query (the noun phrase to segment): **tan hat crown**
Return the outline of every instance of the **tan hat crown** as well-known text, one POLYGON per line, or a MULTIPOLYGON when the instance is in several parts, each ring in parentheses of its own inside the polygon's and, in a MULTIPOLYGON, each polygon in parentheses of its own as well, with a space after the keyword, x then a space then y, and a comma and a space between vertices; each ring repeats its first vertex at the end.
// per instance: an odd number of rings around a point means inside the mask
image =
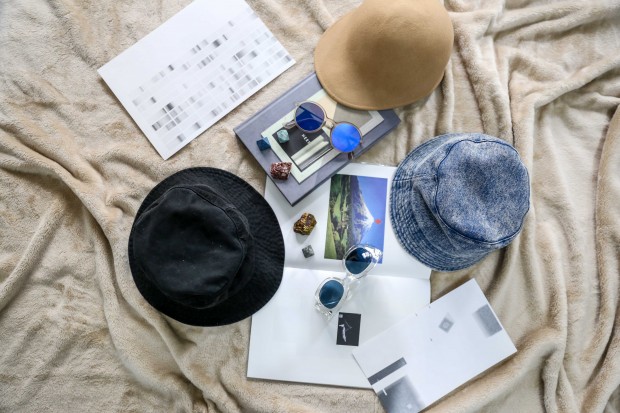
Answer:
POLYGON ((361 6, 345 16, 326 31, 320 40, 315 51, 315 66, 318 77, 326 91, 337 101, 347 106, 362 109, 385 109, 406 105, 428 95, 440 82, 451 53, 453 41, 453 28, 448 13, 437 0, 365 0, 361 6))

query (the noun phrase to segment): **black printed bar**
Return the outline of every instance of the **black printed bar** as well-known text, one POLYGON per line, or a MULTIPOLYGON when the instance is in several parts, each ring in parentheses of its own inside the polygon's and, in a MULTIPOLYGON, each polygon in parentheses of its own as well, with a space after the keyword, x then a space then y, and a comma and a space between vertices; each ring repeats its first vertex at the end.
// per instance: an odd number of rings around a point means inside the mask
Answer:
POLYGON ((372 385, 376 383, 382 379, 386 377, 407 364, 403 357, 399 359, 368 378, 369 383, 372 385))

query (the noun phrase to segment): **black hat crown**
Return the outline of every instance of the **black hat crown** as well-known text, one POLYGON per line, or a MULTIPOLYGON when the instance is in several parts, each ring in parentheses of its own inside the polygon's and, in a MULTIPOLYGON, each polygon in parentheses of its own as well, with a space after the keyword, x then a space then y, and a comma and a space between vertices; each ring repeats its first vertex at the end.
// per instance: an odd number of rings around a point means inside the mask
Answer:
POLYGON ((263 197, 246 182, 231 173, 216 168, 189 168, 176 173, 162 181, 151 190, 138 210, 129 239, 128 252, 131 271, 138 290, 153 307, 172 318, 187 324, 199 326, 212 326, 228 324, 242 320, 259 310, 276 292, 282 279, 284 259, 284 244, 279 224, 273 211, 263 197))
POLYGON ((235 207, 205 185, 197 185, 193 187, 179 186, 169 189, 136 220, 135 227, 134 252, 144 273, 165 295, 183 305, 201 309, 217 305, 246 285, 252 273, 254 261, 253 241, 247 220, 239 213, 235 207))

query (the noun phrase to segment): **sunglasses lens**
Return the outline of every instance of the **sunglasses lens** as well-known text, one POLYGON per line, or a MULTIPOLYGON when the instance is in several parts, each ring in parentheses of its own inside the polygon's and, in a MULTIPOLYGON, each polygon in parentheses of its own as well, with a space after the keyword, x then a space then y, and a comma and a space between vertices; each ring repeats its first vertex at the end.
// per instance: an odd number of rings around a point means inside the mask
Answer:
POLYGON ((359 247, 354 249, 345 257, 344 262, 346 268, 351 274, 356 275, 361 273, 369 267, 373 262, 374 258, 372 253, 366 249, 361 247, 359 247))
POLYGON ((303 102, 298 107, 295 113, 295 120, 298 126, 303 130, 309 132, 317 131, 322 127, 325 120, 325 114, 322 108, 318 104, 310 102, 303 102))
POLYGON ((335 280, 328 280, 321 288, 319 294, 319 299, 322 305, 329 309, 333 308, 339 303, 342 298, 344 294, 344 286, 339 282, 335 280))
POLYGON ((340 123, 335 125, 331 132, 331 141, 333 147, 342 152, 351 152, 358 146, 361 140, 361 135, 359 130, 353 125, 349 123, 340 123))

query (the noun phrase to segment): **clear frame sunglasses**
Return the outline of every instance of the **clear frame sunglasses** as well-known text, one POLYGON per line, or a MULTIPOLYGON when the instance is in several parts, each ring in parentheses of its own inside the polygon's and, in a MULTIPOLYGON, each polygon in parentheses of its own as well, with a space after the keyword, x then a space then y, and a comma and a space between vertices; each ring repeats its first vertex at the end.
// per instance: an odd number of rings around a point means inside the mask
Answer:
POLYGON ((330 130, 329 140, 333 148, 345 153, 350 153, 358 147, 362 141, 362 133, 356 126, 348 122, 337 122, 327 117, 325 110, 317 103, 309 101, 305 101, 297 104, 294 114, 294 119, 283 126, 288 129, 296 126, 304 132, 312 133, 319 131, 325 126, 330 130))
POLYGON ((346 274, 344 278, 334 277, 328 277, 319 284, 315 294, 315 308, 329 320, 342 306, 347 300, 351 298, 353 290, 357 287, 361 279, 371 271, 381 258, 382 251, 374 247, 367 245, 354 245, 345 254, 342 261, 346 274))

